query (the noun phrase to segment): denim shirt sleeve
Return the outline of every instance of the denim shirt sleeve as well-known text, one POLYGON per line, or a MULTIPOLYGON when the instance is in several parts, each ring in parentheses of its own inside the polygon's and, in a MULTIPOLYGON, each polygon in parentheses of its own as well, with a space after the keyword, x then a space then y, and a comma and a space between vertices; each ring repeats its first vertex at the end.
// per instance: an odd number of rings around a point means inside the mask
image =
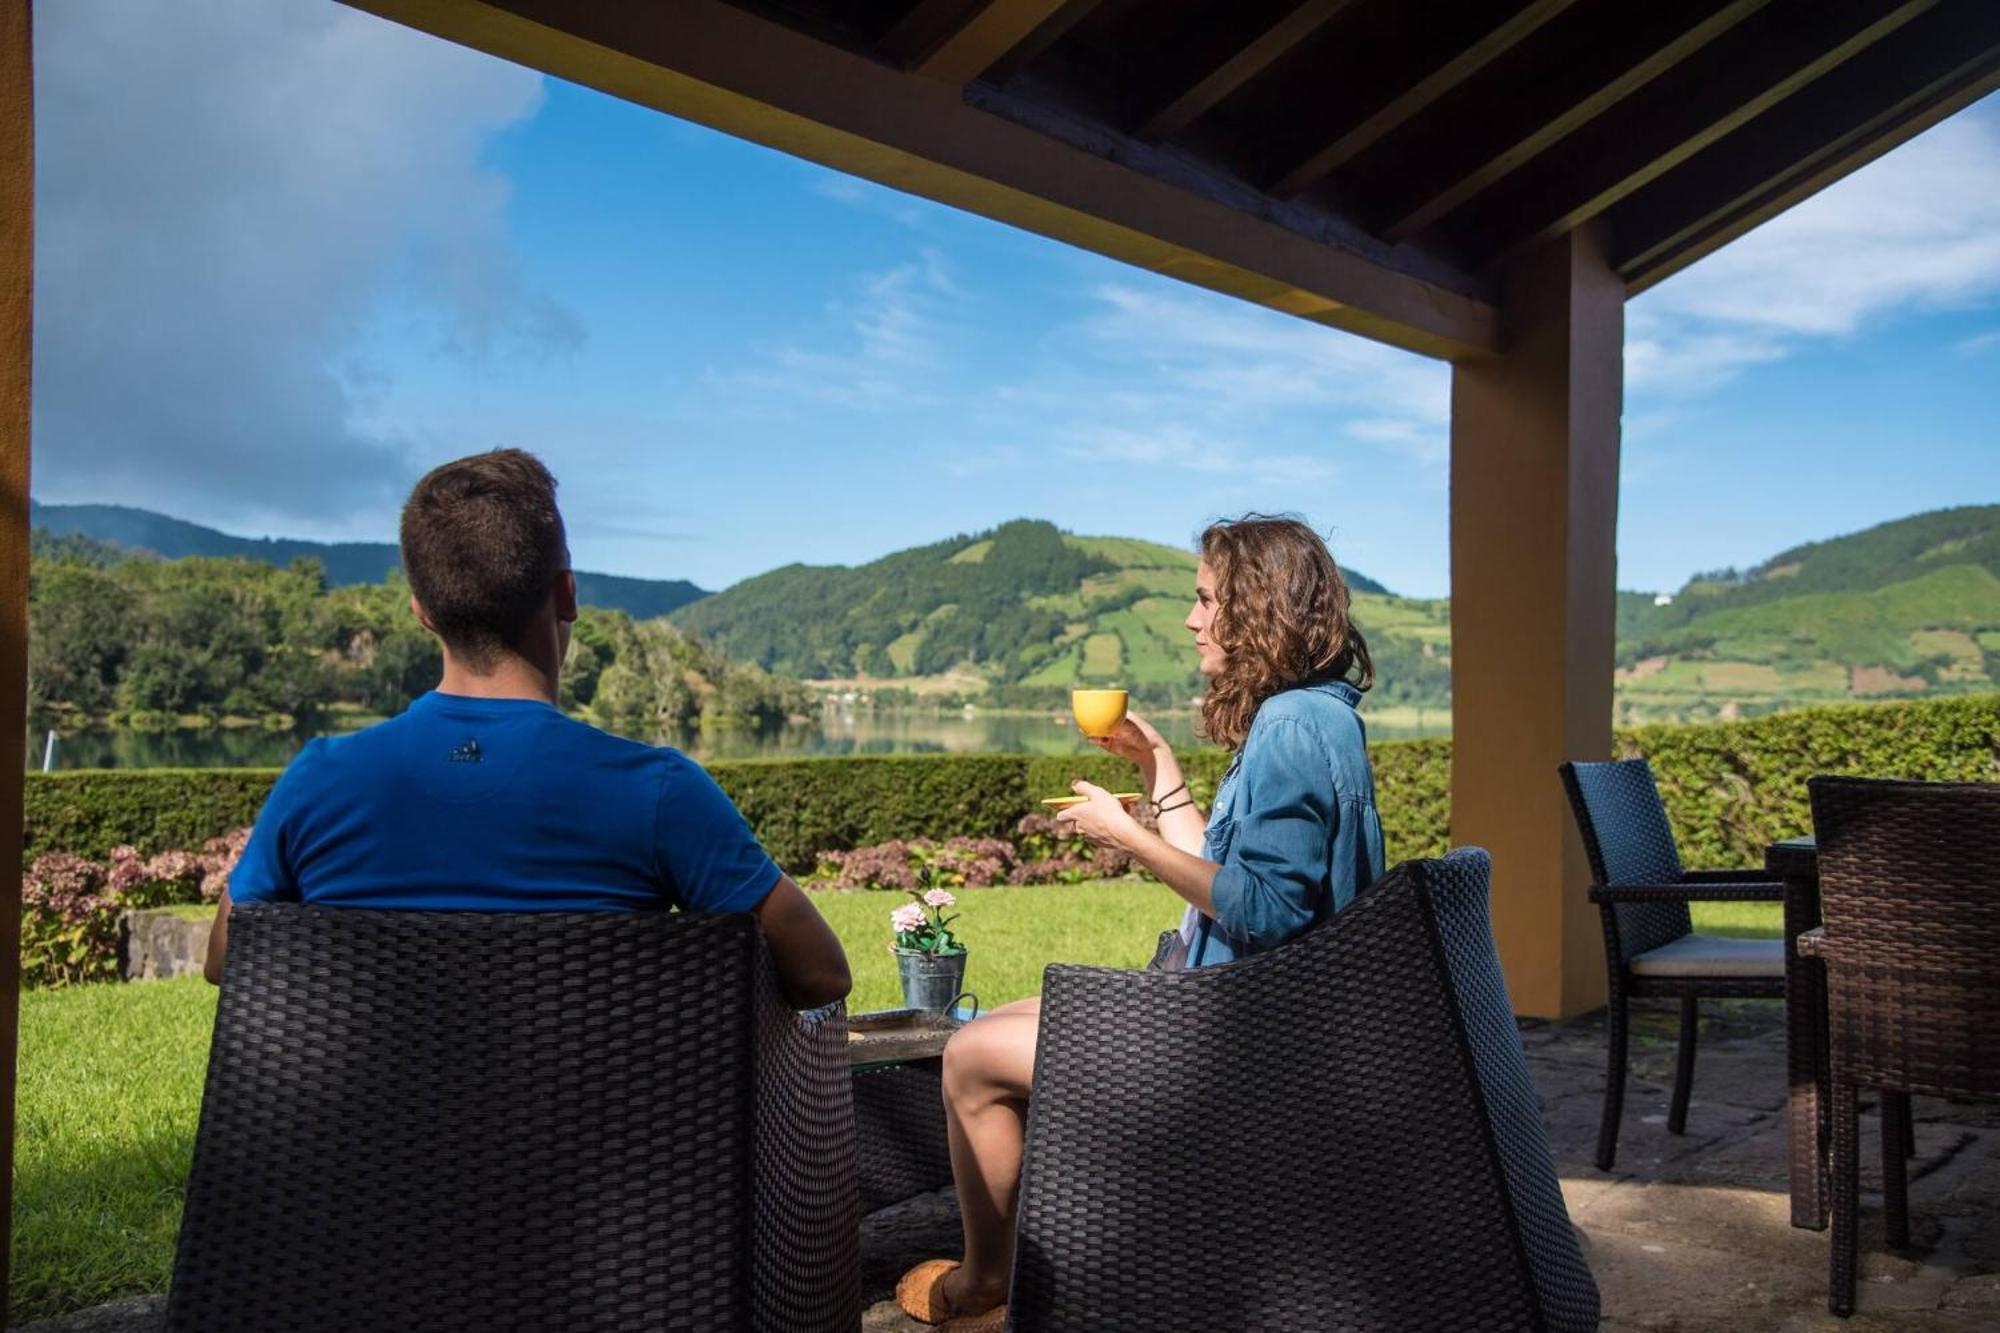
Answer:
POLYGON ((1331 783, 1326 748, 1308 724, 1289 717, 1271 719, 1246 745, 1238 781, 1241 786, 1239 809, 1224 860, 1212 883, 1213 917, 1225 933, 1244 941, 1254 952, 1271 948, 1304 931, 1320 913, 1344 805, 1331 783))

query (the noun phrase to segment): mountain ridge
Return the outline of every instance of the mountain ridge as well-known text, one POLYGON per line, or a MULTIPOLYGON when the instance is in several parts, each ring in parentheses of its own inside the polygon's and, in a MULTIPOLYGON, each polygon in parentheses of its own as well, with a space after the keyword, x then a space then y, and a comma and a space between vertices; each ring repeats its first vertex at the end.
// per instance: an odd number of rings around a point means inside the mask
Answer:
MULTIPOLYGON (((30 499, 30 527, 59 536, 80 536, 132 551, 148 551, 167 560, 195 556, 249 558, 281 569, 296 559, 318 559, 326 570, 328 586, 339 587, 379 582, 401 564, 400 550, 395 544, 370 542, 319 542, 306 539, 241 537, 151 510, 123 505, 46 505, 30 499)), ((579 601, 647 619, 667 614, 711 594, 686 580, 659 580, 577 571, 579 601)))

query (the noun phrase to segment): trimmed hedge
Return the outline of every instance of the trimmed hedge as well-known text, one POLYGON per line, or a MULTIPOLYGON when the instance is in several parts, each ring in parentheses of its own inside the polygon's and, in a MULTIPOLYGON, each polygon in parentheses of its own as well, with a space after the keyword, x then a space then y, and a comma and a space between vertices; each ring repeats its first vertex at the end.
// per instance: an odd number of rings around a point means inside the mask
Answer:
MULTIPOLYGON (((1856 773, 1938 780, 2000 781, 2000 693, 1955 699, 1806 710, 1738 723, 1642 728, 1617 734, 1618 751, 1651 757, 1690 866, 1759 865, 1766 843, 1810 828, 1804 781, 1814 773, 1856 773)), ((1037 756, 987 754, 718 762, 708 767, 779 861, 797 873, 811 870, 817 853, 913 837, 1004 837, 1042 796, 1067 793, 1069 780, 1080 775, 1114 788, 1131 783, 1131 768, 1107 755, 1037 756)), ((276 770, 95 770, 27 776, 27 858, 58 850, 100 859, 127 843, 144 854, 200 847, 206 839, 252 822, 276 775, 276 770)), ((1449 740, 1380 743, 1371 748, 1390 861, 1439 854, 1449 845, 1449 740)), ((1227 763, 1221 751, 1197 751, 1183 758, 1195 799, 1206 804, 1227 763)))

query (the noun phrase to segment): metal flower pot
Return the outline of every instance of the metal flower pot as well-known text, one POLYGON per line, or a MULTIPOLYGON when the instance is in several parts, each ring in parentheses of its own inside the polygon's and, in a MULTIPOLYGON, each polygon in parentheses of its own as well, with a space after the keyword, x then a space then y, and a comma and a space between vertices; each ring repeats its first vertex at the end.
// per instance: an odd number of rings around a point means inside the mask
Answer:
POLYGON ((919 950, 897 948, 893 950, 896 955, 905 1007, 940 1013, 950 1010, 964 993, 963 983, 967 954, 963 950, 953 953, 933 954, 919 950))

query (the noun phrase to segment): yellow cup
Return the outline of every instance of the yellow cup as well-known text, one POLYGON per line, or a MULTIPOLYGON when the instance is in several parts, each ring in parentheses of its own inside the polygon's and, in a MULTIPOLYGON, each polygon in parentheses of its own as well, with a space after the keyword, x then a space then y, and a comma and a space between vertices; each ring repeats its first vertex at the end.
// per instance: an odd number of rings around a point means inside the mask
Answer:
POLYGON ((1072 691, 1072 712, 1080 731, 1087 737, 1101 738, 1109 736, 1119 727, 1127 713, 1128 693, 1122 689, 1078 689, 1072 691))

